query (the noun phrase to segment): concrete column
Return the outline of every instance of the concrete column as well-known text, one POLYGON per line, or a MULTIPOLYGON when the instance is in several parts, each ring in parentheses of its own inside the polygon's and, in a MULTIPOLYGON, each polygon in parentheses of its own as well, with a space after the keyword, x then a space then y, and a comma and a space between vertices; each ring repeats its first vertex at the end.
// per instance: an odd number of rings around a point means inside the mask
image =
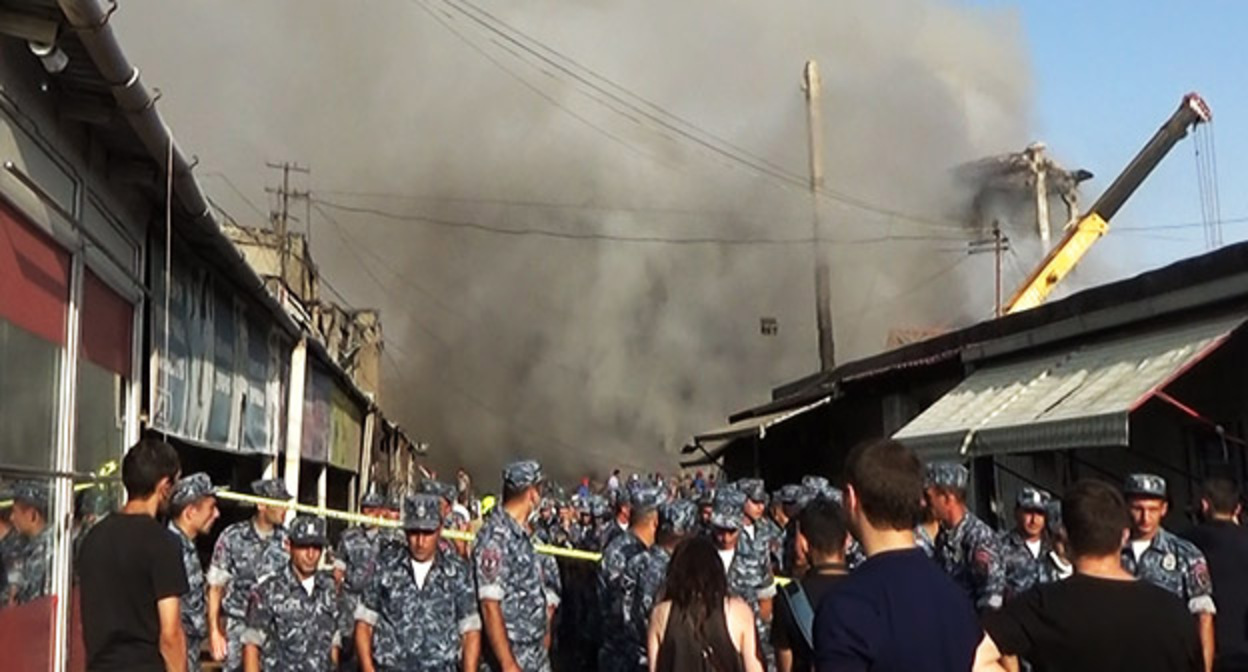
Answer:
POLYGON ((300 339, 292 350, 289 387, 288 391, 284 481, 288 491, 297 498, 299 490, 303 416, 305 389, 307 373, 307 337, 300 339))

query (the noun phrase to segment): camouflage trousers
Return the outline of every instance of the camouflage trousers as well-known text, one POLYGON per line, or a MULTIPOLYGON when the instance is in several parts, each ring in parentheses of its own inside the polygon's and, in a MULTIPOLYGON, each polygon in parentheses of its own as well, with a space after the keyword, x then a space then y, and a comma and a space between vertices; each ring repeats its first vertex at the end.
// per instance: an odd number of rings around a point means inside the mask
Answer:
POLYGON ((192 635, 186 635, 186 645, 188 664, 187 668, 188 672, 200 672, 201 668, 200 658, 201 658, 202 639, 192 635))
MULTIPOLYGON (((531 644, 521 644, 511 643, 511 651, 519 668, 525 672, 551 672, 549 654, 543 642, 539 641, 531 644)), ((501 667, 494 658, 491 651, 485 657, 486 667, 493 672, 499 672, 501 667)), ((487 643, 483 648, 488 651, 489 647, 487 643)))
POLYGON ((222 668, 222 672, 241 672, 243 664, 243 645, 241 641, 242 632, 246 629, 245 619, 226 614, 227 657, 222 668))

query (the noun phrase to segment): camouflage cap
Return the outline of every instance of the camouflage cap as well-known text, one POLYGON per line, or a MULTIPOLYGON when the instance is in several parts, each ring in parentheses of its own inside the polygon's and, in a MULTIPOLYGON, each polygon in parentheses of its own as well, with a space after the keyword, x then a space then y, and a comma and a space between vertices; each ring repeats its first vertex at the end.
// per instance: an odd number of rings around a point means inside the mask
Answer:
POLYGON ((1166 498, 1167 494, 1167 484, 1164 478, 1155 474, 1143 473, 1135 473, 1127 476, 1123 488, 1124 494, 1128 496, 1166 498))
POLYGON ((632 493, 630 500, 631 511, 634 513, 644 513, 657 510, 667 499, 666 492, 658 487, 650 486, 644 486, 635 489, 632 493))
POLYGON ((801 503, 803 507, 811 501, 821 498, 830 500, 841 504, 843 500, 843 494, 841 490, 831 485, 828 479, 822 476, 808 475, 802 478, 802 486, 806 491, 806 501, 801 503))
POLYGON ((927 464, 925 470, 925 478, 924 483, 925 487, 951 488, 957 490, 964 490, 967 486, 969 479, 969 470, 963 465, 957 462, 941 461, 927 464))
POLYGON ((523 489, 539 485, 544 479, 540 464, 533 460, 522 460, 507 465, 503 470, 502 474, 505 487, 517 490, 523 489))
POLYGON ((440 512, 440 496, 430 493, 419 493, 405 498, 403 514, 403 529, 409 531, 432 532, 437 530, 442 523, 442 518, 440 512))
POLYGON ((753 478, 740 479, 736 484, 736 489, 745 494, 748 499, 757 503, 765 503, 767 500, 767 493, 763 479, 753 478))
POLYGON ((786 484, 779 489, 775 497, 784 505, 793 505, 798 503, 803 493, 803 489, 801 485, 795 484, 786 484))
POLYGON ((1018 493, 1016 499, 1016 508, 1021 510, 1047 513, 1047 508, 1050 497, 1046 492, 1033 487, 1023 487, 1018 493))
POLYGON ((384 499, 384 508, 389 511, 398 512, 402 512, 404 498, 403 494, 399 492, 395 492, 384 499))
POLYGON ((13 483, 10 490, 14 502, 19 503, 36 508, 46 516, 49 504, 49 489, 46 483, 34 480, 21 480, 13 483))
POLYGON ((169 503, 175 507, 184 507, 208 496, 214 496, 221 490, 214 486, 206 472, 198 472, 182 477, 174 486, 169 503))
POLYGON ((458 491, 455 485, 430 479, 421 481, 418 492, 437 496, 449 503, 454 503, 458 495, 458 491))
POLYGON ((322 518, 304 514, 300 514, 295 517, 288 526, 288 536, 291 544, 297 546, 327 546, 326 521, 322 518))
POLYGON ((276 478, 262 479, 254 481, 250 484, 251 490, 258 496, 270 499, 281 500, 285 501, 292 498, 286 487, 284 480, 276 478))
POLYGON ((659 508, 659 529, 672 534, 681 535, 686 535, 692 532, 697 522, 698 516, 697 504, 689 500, 675 500, 663 503, 659 508))
POLYGON ((362 497, 360 503, 360 508, 385 508, 387 501, 386 495, 378 490, 371 490, 362 497))
POLYGON ((596 518, 606 518, 612 515, 612 508, 607 498, 601 495, 593 495, 590 500, 589 505, 591 515, 596 518))
POLYGON ((743 525, 744 507, 746 500, 746 495, 738 490, 730 488, 723 488, 716 493, 711 514, 711 523, 713 527, 734 530, 740 530, 743 525))

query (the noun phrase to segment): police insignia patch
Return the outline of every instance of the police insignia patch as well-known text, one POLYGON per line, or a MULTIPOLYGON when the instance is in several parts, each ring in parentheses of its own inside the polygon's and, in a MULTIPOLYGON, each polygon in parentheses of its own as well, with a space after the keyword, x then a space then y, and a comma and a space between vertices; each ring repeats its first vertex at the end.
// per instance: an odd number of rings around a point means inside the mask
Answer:
POLYGON ((488 581, 494 581, 499 577, 501 566, 501 553, 499 549, 491 546, 483 549, 480 558, 480 570, 484 578, 488 581))
POLYGON ((1167 553, 1164 557, 1162 561, 1162 567, 1167 571, 1171 571, 1175 570, 1176 566, 1176 557, 1171 553, 1167 553))

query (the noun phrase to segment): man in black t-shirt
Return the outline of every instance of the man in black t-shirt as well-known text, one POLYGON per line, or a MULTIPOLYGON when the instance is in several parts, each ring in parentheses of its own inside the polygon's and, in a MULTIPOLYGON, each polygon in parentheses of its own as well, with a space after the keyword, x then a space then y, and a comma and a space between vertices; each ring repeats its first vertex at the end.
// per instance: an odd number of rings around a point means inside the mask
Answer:
POLYGON ((1182 601, 1162 588, 1136 579, 1122 567, 1121 550, 1126 542, 1130 521, 1124 498, 1115 488, 1099 480, 1084 480, 1075 484, 1062 500, 1062 511, 1076 574, 1067 580, 1033 587, 1005 605, 1004 609, 985 618, 986 635, 977 652, 976 670, 998 669, 1007 657, 1020 657, 1029 661, 1037 672, 1059 671, 1196 672, 1204 668, 1196 627, 1182 601))
POLYGON ((778 672, 810 672, 814 671, 813 644, 803 631, 813 627, 813 612, 827 592, 848 574, 845 557, 848 534, 844 511, 835 501, 819 498, 806 507, 796 519, 796 543, 799 553, 810 559, 810 567, 799 583, 811 611, 802 613, 796 608, 787 588, 778 593, 777 601, 783 606, 776 613, 772 633, 772 640, 775 647, 778 672))
POLYGON ((1200 505, 1205 522, 1186 535, 1205 554, 1213 583, 1217 590, 1217 616, 1214 622, 1216 634, 1216 653, 1213 672, 1248 672, 1248 530, 1238 523, 1242 512, 1241 493, 1234 481, 1227 477, 1219 476, 1207 479, 1203 484, 1200 505))
POLYGON ((180 470, 177 454, 171 446, 154 438, 145 438, 128 451, 122 463, 122 477, 129 499, 121 512, 105 517, 86 534, 80 551, 81 615, 89 672, 187 672, 186 644, 180 618, 179 597, 187 591, 187 580, 177 540, 155 518, 166 509, 180 470))

